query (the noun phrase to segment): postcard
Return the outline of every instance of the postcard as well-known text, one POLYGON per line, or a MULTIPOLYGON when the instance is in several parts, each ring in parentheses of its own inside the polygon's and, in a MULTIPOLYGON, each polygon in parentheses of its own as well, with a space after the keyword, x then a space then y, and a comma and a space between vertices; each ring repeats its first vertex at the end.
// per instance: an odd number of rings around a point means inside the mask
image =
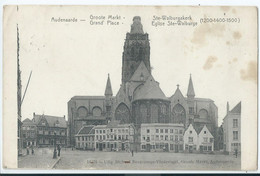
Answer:
POLYGON ((98 6, 76 5, 8 5, 4 7, 3 30, 3 82, 3 168, 11 169, 84 170, 149 170, 156 171, 161 170, 176 171, 181 170, 226 171, 257 170, 257 87, 258 83, 257 66, 258 38, 257 31, 258 11, 257 7, 235 6, 98 6))

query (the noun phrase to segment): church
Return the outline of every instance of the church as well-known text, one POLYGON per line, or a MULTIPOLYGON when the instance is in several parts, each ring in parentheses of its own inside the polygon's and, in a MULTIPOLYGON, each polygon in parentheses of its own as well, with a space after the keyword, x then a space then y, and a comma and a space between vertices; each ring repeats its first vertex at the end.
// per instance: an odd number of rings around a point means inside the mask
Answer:
POLYGON ((122 124, 134 124, 137 136, 137 140, 140 140, 141 124, 153 123, 168 124, 182 124, 186 130, 191 123, 198 134, 205 125, 214 137, 218 126, 218 109, 213 100, 209 99, 201 98, 196 97, 191 75, 188 84, 188 90, 186 96, 184 96, 178 85, 174 94, 167 98, 157 82, 153 77, 151 73, 150 58, 150 48, 149 35, 143 31, 143 27, 141 23, 141 17, 135 15, 130 32, 126 33, 122 62, 122 73, 121 86, 118 92, 114 96, 112 89, 109 74, 108 75, 104 96, 75 96, 70 99, 68 104, 69 142, 71 146, 75 146, 75 136, 84 125, 105 125, 111 121, 118 121, 122 124))

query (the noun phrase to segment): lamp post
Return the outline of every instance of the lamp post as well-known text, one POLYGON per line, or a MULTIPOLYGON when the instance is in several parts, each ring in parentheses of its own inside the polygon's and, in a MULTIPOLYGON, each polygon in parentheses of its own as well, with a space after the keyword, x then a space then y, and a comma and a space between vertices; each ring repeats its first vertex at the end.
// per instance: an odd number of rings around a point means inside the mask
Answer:
POLYGON ((56 143, 56 131, 54 131, 54 146, 53 159, 56 159, 57 157, 56 143))

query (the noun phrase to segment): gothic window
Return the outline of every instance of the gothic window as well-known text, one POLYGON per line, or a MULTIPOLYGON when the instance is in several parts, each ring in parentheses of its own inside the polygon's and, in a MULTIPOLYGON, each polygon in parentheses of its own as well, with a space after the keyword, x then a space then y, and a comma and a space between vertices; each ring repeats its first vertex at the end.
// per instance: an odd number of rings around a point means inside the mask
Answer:
POLYGON ((166 106, 167 105, 163 104, 161 106, 161 113, 164 115, 166 115, 166 106))
POLYGON ((174 123, 183 123, 184 125, 186 117, 186 113, 184 107, 182 105, 178 104, 174 106, 172 111, 173 119, 174 123))
POLYGON ((158 123, 158 106, 156 104, 152 104, 151 107, 151 123, 158 123))
POLYGON ((123 103, 122 103, 116 108, 115 115, 116 120, 120 120, 120 123, 124 124, 125 123, 130 123, 130 112, 127 106, 123 103))
POLYGON ((199 116, 200 118, 204 118, 204 119, 208 118, 208 114, 207 110, 203 109, 202 108, 199 112, 199 116))
POLYGON ((147 123, 147 108, 145 104, 141 104, 140 106, 141 120, 142 123, 147 123))
POLYGON ((87 109, 86 108, 82 106, 83 107, 79 107, 77 111, 78 112, 78 116, 81 117, 86 117, 88 113, 87 109))
POLYGON ((144 50, 141 46, 139 49, 139 60, 145 59, 143 58, 144 54, 144 50))
POLYGON ((194 114, 194 108, 193 107, 189 107, 189 114, 194 114))
POLYGON ((97 117, 101 116, 101 113, 102 111, 100 107, 94 107, 92 111, 93 115, 93 116, 97 117))

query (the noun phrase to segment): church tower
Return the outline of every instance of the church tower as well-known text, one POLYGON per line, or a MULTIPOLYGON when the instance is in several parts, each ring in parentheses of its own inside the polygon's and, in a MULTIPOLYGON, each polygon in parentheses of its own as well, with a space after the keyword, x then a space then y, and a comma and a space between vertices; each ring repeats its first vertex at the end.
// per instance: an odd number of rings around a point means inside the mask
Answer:
POLYGON ((125 86, 126 82, 130 80, 138 66, 139 66, 142 60, 150 73, 151 73, 150 62, 150 46, 148 36, 148 34, 143 32, 143 27, 141 23, 141 19, 138 15, 133 18, 133 24, 131 25, 131 29, 130 33, 127 33, 124 45, 124 49, 122 59, 122 85, 125 91, 125 86))
POLYGON ((106 115, 106 119, 108 120, 111 120, 112 112, 111 113, 112 105, 112 97, 113 95, 112 88, 110 80, 110 77, 108 73, 107 84, 106 82, 105 97, 106 115))

